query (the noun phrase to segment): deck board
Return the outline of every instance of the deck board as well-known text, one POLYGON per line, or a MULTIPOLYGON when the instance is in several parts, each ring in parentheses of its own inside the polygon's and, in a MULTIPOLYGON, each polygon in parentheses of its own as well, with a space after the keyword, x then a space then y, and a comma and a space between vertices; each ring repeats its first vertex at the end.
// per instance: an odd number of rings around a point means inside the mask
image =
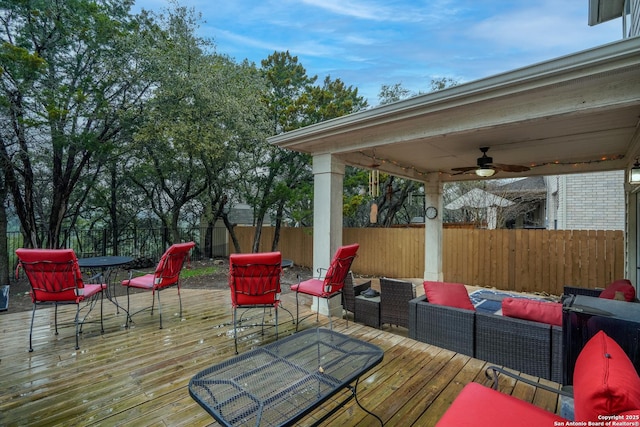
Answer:
MULTIPOLYGON (((218 424, 189 396, 187 385, 191 377, 200 371, 235 355, 229 291, 182 289, 183 315, 180 319, 177 295, 172 289, 162 293, 164 329, 160 330, 157 313, 142 312, 136 315, 131 328, 125 328, 125 314, 117 314, 114 306, 105 300, 105 333, 101 335, 99 322, 85 325, 80 342, 80 350, 75 350, 74 327, 61 327, 57 336, 53 332, 53 308, 38 308, 34 330, 34 353, 27 352, 30 312, 1 314, 2 343, 0 350, 0 425, 128 425, 205 426, 218 424)), ((358 399, 363 406, 377 414, 388 426, 433 425, 456 397, 464 385, 471 381, 489 384, 484 374, 486 362, 409 339, 404 328, 386 327, 380 330, 334 318, 334 329, 380 346, 386 352, 383 361, 362 377, 358 385, 358 399)), ((558 411, 557 396, 502 376, 500 382, 500 390, 554 412, 558 411)), ((325 425, 367 426, 376 421, 352 402, 326 420, 325 425)), ((258 327, 250 327, 242 333, 238 351, 244 352, 275 339, 273 328, 268 328, 263 336, 258 327)), ((279 333, 281 337, 295 333, 295 327, 288 313, 280 310, 279 333)), ((300 425, 310 425, 335 405, 335 398, 301 421, 300 425)), ((151 303, 151 293, 138 293, 131 296, 132 308, 137 309, 151 303)), ((327 318, 321 315, 319 324, 312 315, 300 325, 301 329, 318 326, 328 326, 327 318)), ((58 318, 62 322, 73 320, 74 307, 61 307, 58 318)), ((284 294, 283 306, 295 311, 293 294, 284 294)), ((245 313, 256 322, 261 320, 261 310, 245 313)), ((99 319, 97 308, 90 314, 93 320, 99 319)), ((120 298, 120 304, 126 304, 126 298, 120 298)))

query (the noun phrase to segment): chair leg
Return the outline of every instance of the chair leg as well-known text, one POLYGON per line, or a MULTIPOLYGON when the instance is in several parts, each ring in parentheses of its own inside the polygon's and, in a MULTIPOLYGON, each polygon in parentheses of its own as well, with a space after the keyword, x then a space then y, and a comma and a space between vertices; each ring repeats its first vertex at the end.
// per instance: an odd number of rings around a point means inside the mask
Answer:
POLYGON ((234 334, 234 340, 235 350, 235 354, 238 354, 237 341, 237 322, 236 324, 237 318, 237 308, 234 307, 233 314, 234 334))
POLYGON ((155 297, 156 289, 154 288, 152 292, 152 302, 151 311, 151 315, 153 315, 155 301, 155 297))
POLYGON ((181 301, 180 286, 178 282, 177 288, 178 288, 179 306, 179 312, 180 320, 182 320, 182 305, 181 301))
POLYGON ((299 320, 299 303, 298 296, 299 292, 296 291, 296 332, 298 332, 299 320))
POLYGON ((56 303, 54 303, 54 308, 55 306, 54 313, 54 321, 55 331, 55 335, 58 335, 57 320, 58 304, 56 303))
MULTIPOLYGON (((160 329, 163 329, 162 320, 162 315, 160 297, 160 292, 158 289, 157 293, 158 305, 158 310, 160 321, 160 329)), ((153 303, 152 305, 152 314, 153 312, 153 303)))
POLYGON ((127 313, 126 326, 128 329, 129 324, 133 322, 132 321, 130 309, 130 286, 127 286, 127 313))
POLYGON ((100 308, 101 312, 101 333, 104 334, 103 317, 103 298, 104 294, 102 291, 100 296, 101 310, 100 308))
POLYGON ((288 313, 292 318, 292 323, 296 324, 295 323, 295 319, 293 315, 286 307, 282 306, 282 304, 281 303, 280 308, 288 313))
POLYGON ((276 325, 275 323, 276 338, 276 342, 278 339, 278 308, 276 305, 275 310, 275 319, 276 325))
POLYGON ((80 318, 79 320, 80 312, 80 304, 76 304, 77 308, 75 318, 76 334, 76 345, 75 349, 79 351, 79 344, 80 324, 80 318))
POLYGON ((36 302, 35 304, 34 302, 33 307, 31 322, 29 338, 29 352, 33 352, 32 343, 32 333, 34 320, 36 308, 36 302))

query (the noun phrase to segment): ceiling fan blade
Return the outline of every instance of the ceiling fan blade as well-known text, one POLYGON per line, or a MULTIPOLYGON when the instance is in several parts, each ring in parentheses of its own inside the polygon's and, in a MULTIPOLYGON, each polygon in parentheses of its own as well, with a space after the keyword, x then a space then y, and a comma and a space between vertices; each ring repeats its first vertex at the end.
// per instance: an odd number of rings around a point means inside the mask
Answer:
POLYGON ((530 167, 519 165, 494 164, 494 168, 495 167, 502 170, 506 172, 525 172, 530 170, 530 167))
POLYGON ((464 167, 452 168, 451 170, 459 172, 463 172, 473 171, 477 169, 479 167, 475 166, 470 166, 472 167, 464 167))

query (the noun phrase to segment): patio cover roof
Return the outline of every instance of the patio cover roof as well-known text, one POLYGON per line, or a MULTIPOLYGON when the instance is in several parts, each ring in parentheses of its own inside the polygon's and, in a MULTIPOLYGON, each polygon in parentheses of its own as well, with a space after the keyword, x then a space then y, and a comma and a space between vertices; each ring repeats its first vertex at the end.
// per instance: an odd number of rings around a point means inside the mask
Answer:
POLYGON ((347 164, 365 168, 375 168, 394 175, 420 181, 431 181, 436 177, 443 181, 454 181, 479 178, 474 174, 454 174, 452 168, 475 165, 480 154, 479 147, 488 146, 495 163, 531 166, 531 171, 520 173, 499 172, 493 177, 498 178, 626 169, 630 167, 640 153, 640 37, 635 37, 483 79, 345 116, 269 138, 269 142, 282 147, 315 155, 331 153, 347 164))

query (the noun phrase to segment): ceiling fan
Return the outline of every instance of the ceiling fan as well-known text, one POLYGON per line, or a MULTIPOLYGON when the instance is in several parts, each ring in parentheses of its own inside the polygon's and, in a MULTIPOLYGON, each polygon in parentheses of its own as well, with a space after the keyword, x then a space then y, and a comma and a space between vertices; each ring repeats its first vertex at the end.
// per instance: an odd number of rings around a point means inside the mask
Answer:
POLYGON ((526 166, 501 164, 493 163, 493 158, 486 155, 490 147, 480 147, 480 151, 482 152, 482 156, 477 159, 477 166, 453 168, 452 170, 461 173, 465 173, 473 171, 475 174, 481 177, 492 177, 497 171, 514 172, 524 172, 530 170, 530 168, 526 166))

